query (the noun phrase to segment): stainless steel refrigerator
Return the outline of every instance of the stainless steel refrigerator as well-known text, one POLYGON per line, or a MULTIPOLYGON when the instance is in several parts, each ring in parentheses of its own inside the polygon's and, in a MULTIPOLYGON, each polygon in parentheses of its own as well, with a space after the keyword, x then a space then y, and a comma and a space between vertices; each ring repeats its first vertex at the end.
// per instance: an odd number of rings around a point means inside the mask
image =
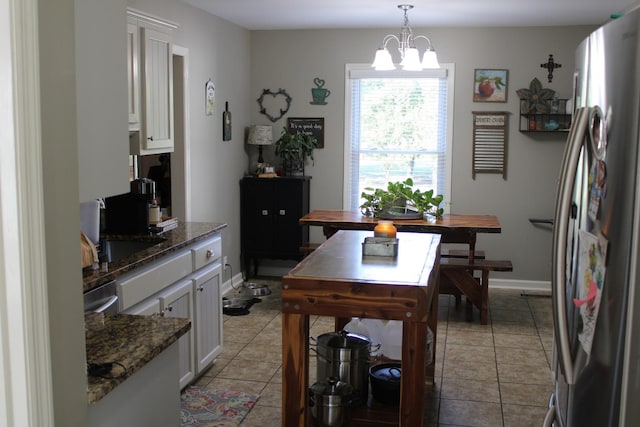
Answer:
POLYGON ((559 179, 554 222, 552 279, 554 315, 553 373, 556 383, 544 424, 565 427, 592 426, 640 426, 640 280, 638 276, 640 264, 639 244, 640 232, 640 10, 635 9, 601 27, 581 43, 577 49, 574 88, 575 113, 566 146, 559 179))

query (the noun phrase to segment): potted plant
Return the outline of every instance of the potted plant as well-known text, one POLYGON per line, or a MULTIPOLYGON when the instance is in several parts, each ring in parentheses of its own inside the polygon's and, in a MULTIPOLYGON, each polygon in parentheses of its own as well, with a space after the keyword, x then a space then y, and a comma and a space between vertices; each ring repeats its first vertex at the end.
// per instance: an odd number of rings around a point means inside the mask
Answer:
POLYGON ((443 195, 434 195, 434 190, 424 191, 417 189, 413 190, 413 181, 410 177, 404 181, 392 182, 388 182, 386 189, 368 187, 362 192, 361 196, 364 200, 360 208, 363 215, 379 218, 383 218, 412 217, 419 218, 431 215, 437 218, 442 217, 444 209, 439 207, 443 200, 443 195))
POLYGON ((281 158, 283 163, 283 168, 285 175, 304 175, 304 166, 308 157, 314 162, 313 151, 316 145, 316 138, 311 135, 303 133, 291 134, 285 126, 280 137, 275 143, 275 154, 281 158))

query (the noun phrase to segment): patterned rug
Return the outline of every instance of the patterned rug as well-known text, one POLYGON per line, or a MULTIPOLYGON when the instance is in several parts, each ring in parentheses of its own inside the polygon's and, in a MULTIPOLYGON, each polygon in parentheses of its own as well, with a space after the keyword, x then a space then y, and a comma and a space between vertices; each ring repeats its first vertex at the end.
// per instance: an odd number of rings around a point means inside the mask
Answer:
POLYGON ((190 386, 181 394, 181 423, 182 427, 235 427, 239 425, 255 404, 260 396, 242 392, 217 390, 213 388, 207 387, 190 386))

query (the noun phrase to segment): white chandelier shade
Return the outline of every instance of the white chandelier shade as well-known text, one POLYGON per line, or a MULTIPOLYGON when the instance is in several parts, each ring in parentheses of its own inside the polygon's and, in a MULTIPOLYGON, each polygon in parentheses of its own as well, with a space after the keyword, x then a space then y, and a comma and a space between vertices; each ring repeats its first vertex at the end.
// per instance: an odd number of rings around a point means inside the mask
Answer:
POLYGON ((414 36, 409 23, 407 12, 415 6, 405 4, 396 6, 404 12, 404 21, 399 36, 393 35, 388 35, 384 37, 381 47, 377 50, 372 67, 377 70, 394 70, 396 67, 393 62, 392 58, 387 45, 391 40, 395 40, 398 44, 398 51, 400 52, 401 60, 400 65, 403 70, 412 71, 418 71, 423 69, 440 68, 435 50, 433 48, 430 39, 424 35, 414 36), (419 39, 424 39, 428 44, 421 62, 420 55, 415 42, 419 39))

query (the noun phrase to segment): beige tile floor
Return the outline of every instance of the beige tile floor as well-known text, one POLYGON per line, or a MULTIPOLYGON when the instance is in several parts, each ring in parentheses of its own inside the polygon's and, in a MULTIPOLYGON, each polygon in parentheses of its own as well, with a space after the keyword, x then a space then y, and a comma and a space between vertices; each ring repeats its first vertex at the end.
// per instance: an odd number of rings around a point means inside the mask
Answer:
MULTIPOLYGON (((552 337, 551 298, 547 295, 523 295, 521 291, 490 289, 490 323, 484 326, 479 324, 478 313, 474 308, 474 322, 467 322, 463 303, 460 310, 455 309, 453 296, 440 295, 435 385, 426 398, 425 411, 425 426, 446 426, 521 427, 541 425, 553 385, 550 372, 552 337)), ((224 316, 224 350, 210 370, 197 381, 197 385, 209 385, 232 390, 258 393, 260 397, 256 405, 243 421, 242 426, 281 426, 281 340, 280 281, 263 279, 254 282, 269 283, 273 293, 254 305, 247 316, 224 316)), ((333 330, 333 318, 313 317, 310 322, 313 337, 333 330)), ((310 385, 315 381, 316 360, 310 359, 310 385)))

